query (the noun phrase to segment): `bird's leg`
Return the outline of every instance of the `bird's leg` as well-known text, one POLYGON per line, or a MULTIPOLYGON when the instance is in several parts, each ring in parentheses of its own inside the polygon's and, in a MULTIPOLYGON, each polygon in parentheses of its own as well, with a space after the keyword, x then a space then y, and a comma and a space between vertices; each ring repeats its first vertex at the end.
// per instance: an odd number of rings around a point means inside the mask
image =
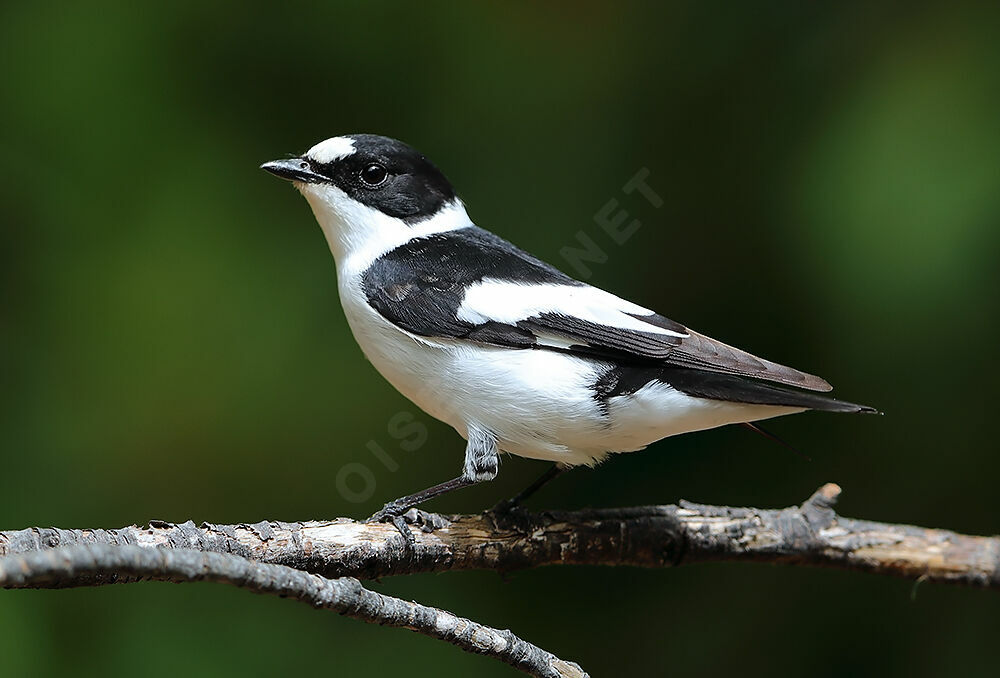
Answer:
POLYGON ((569 466, 565 466, 557 462, 552 465, 548 470, 526 488, 513 497, 502 501, 496 504, 489 512, 499 516, 507 514, 519 507, 527 499, 535 494, 543 487, 569 469, 569 466))
POLYGON ((384 507, 369 518, 365 522, 392 522, 401 533, 408 545, 413 545, 413 536, 405 523, 420 525, 421 529, 428 532, 451 524, 448 520, 437 514, 429 513, 413 508, 417 505, 448 492, 482 482, 492 480, 497 476, 499 461, 497 442, 495 436, 487 430, 477 426, 470 425, 468 429, 468 441, 462 475, 458 477, 413 494, 402 497, 387 503, 384 507))

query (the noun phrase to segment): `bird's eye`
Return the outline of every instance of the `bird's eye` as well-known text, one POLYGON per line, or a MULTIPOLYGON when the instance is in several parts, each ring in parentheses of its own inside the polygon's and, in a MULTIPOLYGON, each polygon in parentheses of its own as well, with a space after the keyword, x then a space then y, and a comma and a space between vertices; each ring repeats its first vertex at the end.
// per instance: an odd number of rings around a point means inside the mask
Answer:
POLYGON ((363 169, 360 174, 360 178, 365 185, 371 188, 379 186, 387 179, 388 175, 386 168, 379 164, 370 164, 363 169))

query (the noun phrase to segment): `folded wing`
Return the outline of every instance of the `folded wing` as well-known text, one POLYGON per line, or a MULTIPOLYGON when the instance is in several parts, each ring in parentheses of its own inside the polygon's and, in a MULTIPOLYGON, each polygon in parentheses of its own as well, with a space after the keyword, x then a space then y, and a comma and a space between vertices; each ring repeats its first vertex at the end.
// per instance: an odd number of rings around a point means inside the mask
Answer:
POLYGON ((816 391, 829 391, 832 387, 823 379, 753 355, 693 331, 650 310, 573 279, 491 233, 474 227, 412 241, 376 260, 362 278, 362 287, 370 304, 386 319, 408 332, 425 337, 457 338, 511 348, 539 348, 636 364, 670 365, 764 380, 816 391))
POLYGON ((532 333, 538 346, 600 357, 665 364, 760 379, 818 391, 829 391, 832 387, 821 378, 756 356, 691 330, 667 318, 596 288, 577 285, 523 285, 512 282, 485 279, 468 290, 458 313, 458 318, 472 322, 501 322, 532 333))

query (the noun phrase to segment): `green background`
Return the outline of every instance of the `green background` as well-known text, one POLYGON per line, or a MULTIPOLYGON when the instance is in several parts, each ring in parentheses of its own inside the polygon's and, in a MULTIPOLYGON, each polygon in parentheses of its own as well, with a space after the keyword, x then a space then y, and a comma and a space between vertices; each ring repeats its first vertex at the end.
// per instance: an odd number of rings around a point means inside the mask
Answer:
MULTIPOLYGON (((363 360, 340 311, 332 259, 304 200, 257 166, 336 134, 366 131, 402 138, 428 154, 452 179, 477 222, 565 269, 560 253, 584 231, 609 254, 589 281, 749 351, 828 377, 842 397, 877 405, 884 418, 809 414, 771 422, 770 428, 811 455, 810 463, 738 427, 682 436, 568 475, 531 502, 536 509, 695 501, 773 507, 798 503, 826 480, 843 485, 844 515, 998 533, 996 395, 1000 268, 1000 11, 983 3, 830 4, 606 3, 17 3, 0 9, 0 375, 0 528, 116 526, 156 519, 228 522, 368 515, 386 500, 456 475, 463 450, 459 437, 406 402, 363 360), (613 245, 593 217, 612 198, 643 226, 624 245, 613 245), (368 467, 377 484, 367 501, 352 504, 337 488, 337 473, 349 462, 368 467), (409 452, 390 434, 389 420, 408 411, 428 426, 427 443, 409 452), (621 186, 642 167, 665 204, 658 209, 621 186), (372 440, 399 466, 390 472, 371 451, 372 440)), ((995 672, 1000 602, 993 592, 912 583, 852 572, 719 563, 660 571, 553 567, 502 577, 478 572, 386 579, 375 587, 512 630, 599 675, 986 675, 995 672)), ((92 590, 0 592, 0 671, 6 675, 129 676, 307 674, 513 676, 512 669, 432 640, 216 585, 145 584, 92 590)), ((518 490, 545 467, 510 457, 496 481, 431 503, 442 511, 477 511, 518 490)))

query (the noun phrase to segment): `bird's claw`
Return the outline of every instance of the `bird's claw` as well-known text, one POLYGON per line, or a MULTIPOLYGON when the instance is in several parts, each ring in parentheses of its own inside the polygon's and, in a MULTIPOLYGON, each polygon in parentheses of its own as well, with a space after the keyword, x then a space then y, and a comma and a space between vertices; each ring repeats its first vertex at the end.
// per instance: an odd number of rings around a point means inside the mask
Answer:
POLYGON ((500 501, 485 513, 497 528, 512 530, 523 533, 528 532, 532 521, 529 513, 515 498, 500 501))
POLYGON ((500 501, 487 511, 488 513, 499 517, 508 515, 516 511, 523 510, 521 504, 514 498, 509 498, 500 501))
POLYGON ((408 529, 409 525, 418 526, 424 533, 430 533, 438 529, 448 528, 452 525, 451 521, 439 514, 428 512, 415 508, 406 509, 406 507, 395 505, 390 503, 367 519, 365 523, 382 522, 392 523, 411 546, 414 542, 412 532, 408 529))
POLYGON ((430 533, 436 530, 446 528, 451 526, 452 522, 441 514, 428 512, 415 508, 411 508, 401 517, 409 524, 419 526, 422 531, 426 533, 430 533))

